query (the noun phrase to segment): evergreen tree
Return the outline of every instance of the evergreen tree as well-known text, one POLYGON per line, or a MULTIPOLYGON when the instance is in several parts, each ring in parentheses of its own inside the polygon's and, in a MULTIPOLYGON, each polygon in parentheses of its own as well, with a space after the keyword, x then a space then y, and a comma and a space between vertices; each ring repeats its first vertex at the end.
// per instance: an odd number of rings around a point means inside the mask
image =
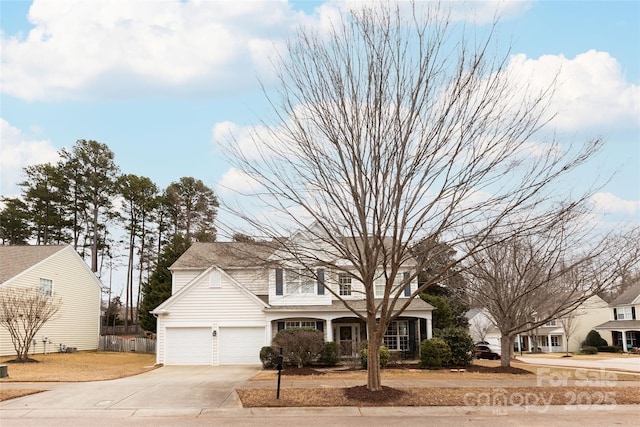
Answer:
POLYGON ((187 250, 190 245, 189 240, 184 237, 179 235, 175 235, 169 244, 165 245, 159 257, 158 262, 154 271, 147 282, 142 287, 143 298, 141 304, 139 316, 139 324, 144 330, 156 332, 157 320, 150 312, 171 296, 171 274, 168 268, 187 250))
POLYGON ((4 207, 0 212, 0 236, 3 244, 15 245, 26 244, 32 235, 32 229, 29 223, 30 217, 27 205, 18 198, 13 198, 1 197, 4 207))

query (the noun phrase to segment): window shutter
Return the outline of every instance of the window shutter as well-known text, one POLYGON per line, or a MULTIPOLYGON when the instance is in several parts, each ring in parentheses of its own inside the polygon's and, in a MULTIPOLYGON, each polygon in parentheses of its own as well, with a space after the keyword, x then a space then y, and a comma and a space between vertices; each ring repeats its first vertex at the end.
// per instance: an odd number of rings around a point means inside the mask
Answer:
POLYGON ((279 268, 277 268, 275 272, 276 274, 276 295, 283 295, 283 270, 279 268))
MULTIPOLYGON (((404 289, 404 296, 408 296, 407 297, 411 296, 411 282, 407 283, 404 289)), ((404 279, 405 281, 409 279, 410 273, 408 272, 404 272, 404 279)))
POLYGON ((325 294, 324 283, 324 269, 318 269, 316 273, 317 277, 317 294, 319 295, 323 295, 325 294))
POLYGON ((323 321, 317 321, 316 324, 316 329, 322 332, 324 332, 324 325, 323 321))
POLYGON ((285 322, 283 321, 278 321, 277 324, 277 330, 278 332, 285 329, 285 322))
POLYGON ((636 313, 635 306, 633 306, 631 307, 632 319, 635 320, 636 320, 636 313))
POLYGON ((614 320, 618 320, 617 315, 617 310, 615 307, 613 310, 614 318, 614 320))

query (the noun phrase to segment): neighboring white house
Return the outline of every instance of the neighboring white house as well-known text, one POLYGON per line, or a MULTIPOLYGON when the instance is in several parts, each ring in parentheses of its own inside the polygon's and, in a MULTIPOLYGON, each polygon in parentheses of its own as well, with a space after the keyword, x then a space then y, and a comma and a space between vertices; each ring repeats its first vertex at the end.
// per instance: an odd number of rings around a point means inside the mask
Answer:
MULTIPOLYGON (((258 364, 260 348, 271 344, 272 339, 279 330, 294 327, 312 327, 324 332, 326 341, 334 341, 339 344, 343 356, 358 355, 360 344, 367 337, 365 325, 324 287, 328 287, 364 311, 363 286, 344 274, 319 268, 315 272, 316 279, 311 279, 300 272, 299 267, 292 263, 283 263, 274 252, 259 244, 230 242, 212 243, 195 243, 171 266, 172 278, 172 296, 151 312, 158 317, 157 332, 157 363, 168 365, 205 365, 258 364), (259 258, 271 262, 256 262, 259 258)), ((389 326, 383 343, 393 351, 417 353, 421 339, 431 338, 432 306, 418 298, 413 300, 403 314, 389 326)), ((417 289, 417 280, 406 289, 406 298, 417 289)), ((408 264, 401 274, 407 274, 416 266, 408 264)))
MULTIPOLYGON (((55 245, 39 246, 18 245, 14 246, 0 246, 0 287, 31 288, 39 289, 61 300, 61 307, 52 320, 48 321, 38 333, 30 348, 30 353, 56 352, 60 350, 61 346, 74 347, 80 350, 94 350, 98 349, 100 319, 101 285, 99 280, 73 248, 68 245, 55 245)), ((0 328, 0 355, 14 355, 15 353, 9 333, 4 328, 0 328)))
POLYGON ((619 347, 625 352, 640 347, 640 282, 637 282, 609 304, 607 322, 598 325, 594 329, 601 332, 601 336, 611 344, 619 347))
MULTIPOLYGON (((577 352, 580 348, 589 331, 609 318, 609 306, 602 298, 594 295, 586 300, 573 312, 563 318, 553 319, 545 324, 525 334, 517 335, 515 343, 515 351, 531 351, 535 349, 545 352, 577 352), (569 339, 567 344, 567 334, 569 339)), ((500 331, 494 326, 490 316, 486 310, 473 309, 466 315, 469 319, 471 336, 477 341, 478 332, 484 325, 487 329, 484 340, 494 345, 500 345, 501 337, 500 331)), ((610 345, 611 340, 607 339, 610 345)))

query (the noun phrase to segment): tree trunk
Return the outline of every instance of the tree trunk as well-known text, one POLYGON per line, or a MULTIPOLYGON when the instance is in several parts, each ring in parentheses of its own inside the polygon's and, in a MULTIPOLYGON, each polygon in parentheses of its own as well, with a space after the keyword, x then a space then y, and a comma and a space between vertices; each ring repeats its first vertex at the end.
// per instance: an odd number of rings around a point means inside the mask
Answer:
POLYGON ((382 342, 382 337, 379 331, 379 326, 376 321, 375 317, 367 320, 369 334, 368 335, 367 362, 367 387, 369 391, 374 392, 382 390, 380 370, 379 349, 382 342))
POLYGON ((511 335, 501 335, 501 367, 510 367, 511 353, 512 343, 515 339, 515 336, 511 335))

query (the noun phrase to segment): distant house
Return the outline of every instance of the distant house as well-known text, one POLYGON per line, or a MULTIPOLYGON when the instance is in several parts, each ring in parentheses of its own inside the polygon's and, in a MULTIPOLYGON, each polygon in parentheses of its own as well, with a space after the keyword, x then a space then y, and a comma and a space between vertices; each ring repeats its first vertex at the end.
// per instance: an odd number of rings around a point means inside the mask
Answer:
MULTIPOLYGON (((318 267, 313 279, 302 273, 301 267, 292 262, 282 262, 277 252, 258 244, 233 242, 195 243, 171 266, 172 280, 172 296, 152 312, 158 317, 156 362, 168 365, 203 365, 258 364, 260 348, 269 345, 277 332, 283 329, 297 327, 308 327, 323 331, 326 340, 338 343, 342 357, 357 356, 362 342, 367 339, 366 325, 329 292, 328 288, 364 311, 363 285, 342 272, 332 271, 318 267), (256 262, 257 257, 267 262, 256 262)), ((412 301, 404 313, 390 324, 384 337, 384 343, 392 352, 417 354, 421 339, 431 338, 432 306, 418 298, 412 301)), ((417 281, 412 281, 406 288, 401 299, 408 298, 417 287, 417 281)), ((409 261, 399 274, 400 280, 416 266, 409 261)))
MULTIPOLYGON (((536 350, 546 352, 575 352, 579 350, 588 332, 609 318, 609 307, 605 301, 595 294, 583 302, 575 311, 561 319, 552 319, 546 323, 524 334, 519 334, 515 339, 514 351, 531 351, 536 350), (568 335, 565 327, 570 330, 568 335)), ((470 325, 470 333, 474 340, 478 340, 478 330, 482 330, 482 326, 486 325, 485 341, 495 345, 500 345, 501 337, 500 331, 492 324, 490 316, 486 310, 475 309, 467 314, 470 325)))
POLYGON ((640 308, 640 282, 637 282, 609 304, 609 320, 595 327, 607 341, 627 352, 633 348, 640 348, 640 320, 639 316, 640 308))
MULTIPOLYGON (((80 350, 96 350, 98 346, 100 320, 101 284, 99 280, 73 248, 69 245, 31 246, 0 246, 0 287, 25 288, 45 289, 47 293, 60 299, 62 304, 54 318, 46 323, 36 336, 35 343, 31 344, 30 353, 58 352, 61 347, 74 347, 80 350)), ((0 328, 0 356, 16 355, 9 334, 4 328, 0 328)))

